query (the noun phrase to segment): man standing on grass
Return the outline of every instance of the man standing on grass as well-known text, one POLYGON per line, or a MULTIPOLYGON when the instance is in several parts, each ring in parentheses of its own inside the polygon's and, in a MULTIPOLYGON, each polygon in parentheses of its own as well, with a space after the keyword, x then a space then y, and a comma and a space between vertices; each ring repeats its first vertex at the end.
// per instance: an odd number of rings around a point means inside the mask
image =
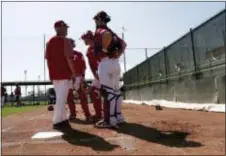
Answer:
POLYGON ((16 106, 21 106, 21 100, 20 102, 21 93, 21 89, 19 85, 17 83, 16 88, 14 92, 16 97, 16 106))
POLYGON ((74 69, 73 52, 73 48, 70 39, 67 38, 68 26, 64 21, 60 20, 55 23, 54 26, 56 33, 56 35, 49 40, 47 44, 46 51, 46 56, 50 79, 52 81, 56 94, 56 102, 54 110, 53 123, 53 128, 55 129, 70 128, 70 125, 66 114, 65 105, 70 85, 75 79, 76 78, 76 74, 74 69))
POLYGON ((53 105, 54 106, 56 102, 56 94, 54 88, 49 88, 48 93, 48 103, 49 107, 48 105, 48 111, 53 111, 54 109, 53 105))
POLYGON ((1 86, 1 107, 4 107, 5 98, 6 88, 3 86, 1 86))

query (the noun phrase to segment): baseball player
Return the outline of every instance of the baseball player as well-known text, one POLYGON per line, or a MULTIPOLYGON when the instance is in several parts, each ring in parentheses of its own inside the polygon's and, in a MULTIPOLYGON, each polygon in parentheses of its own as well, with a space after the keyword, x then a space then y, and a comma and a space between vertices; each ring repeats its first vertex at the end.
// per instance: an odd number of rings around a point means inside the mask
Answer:
POLYGON ((49 88, 48 93, 48 103, 49 107, 48 105, 48 111, 53 111, 54 109, 53 105, 55 105, 56 101, 56 94, 54 88, 49 88))
MULTIPOLYGON (((90 111, 88 105, 88 99, 85 90, 84 86, 85 78, 85 74, 86 66, 84 58, 81 52, 79 52, 75 50, 73 50, 73 57, 74 65, 74 69, 77 75, 76 80, 76 82, 73 87, 73 85, 71 85, 69 92, 67 102, 68 100, 68 106, 70 110, 70 114, 69 119, 75 119, 76 117, 76 110, 74 101, 73 88, 78 92, 80 102, 86 118, 86 121, 91 122, 92 122, 92 119, 90 111)), ((75 48, 75 42, 72 38, 71 41, 73 48, 75 48)))
POLYGON ((107 23, 111 20, 107 13, 102 11, 93 16, 96 24, 96 29, 94 37, 94 54, 100 58, 100 62, 98 68, 98 73, 99 79, 101 86, 101 91, 104 98, 104 122, 98 122, 95 126, 102 128, 107 128, 112 127, 117 128, 117 125, 124 122, 124 118, 121 112, 122 99, 120 87, 120 74, 121 70, 120 67, 119 58, 124 51, 126 47, 126 43, 115 34, 112 30, 107 27, 107 23))
POLYGON ((1 86, 1 107, 3 107, 5 102, 3 101, 5 101, 5 97, 6 89, 4 86, 1 86))
POLYGON ((56 102, 54 110, 53 123, 53 128, 61 130, 62 129, 71 127, 66 114, 65 105, 67 98, 69 88, 72 82, 77 77, 76 73, 74 69, 73 52, 73 48, 70 40, 65 36, 67 36, 68 26, 64 21, 60 20, 55 23, 54 26, 56 33, 56 35, 49 40, 46 47, 46 53, 45 58, 47 59, 47 63, 49 71, 50 80, 52 81, 56 95, 56 102))
POLYGON ((92 100, 95 112, 95 114, 93 117, 93 118, 95 121, 99 121, 102 117, 102 102, 100 94, 100 85, 97 70, 98 72, 98 65, 100 61, 100 59, 94 55, 93 42, 94 36, 92 32, 90 30, 81 36, 81 38, 88 47, 86 55, 87 56, 90 68, 94 77, 94 79, 90 87, 91 96, 91 100, 92 100))
POLYGON ((21 106, 22 104, 20 100, 21 94, 21 89, 19 85, 17 83, 16 88, 14 92, 16 96, 16 102, 17 106, 21 106))

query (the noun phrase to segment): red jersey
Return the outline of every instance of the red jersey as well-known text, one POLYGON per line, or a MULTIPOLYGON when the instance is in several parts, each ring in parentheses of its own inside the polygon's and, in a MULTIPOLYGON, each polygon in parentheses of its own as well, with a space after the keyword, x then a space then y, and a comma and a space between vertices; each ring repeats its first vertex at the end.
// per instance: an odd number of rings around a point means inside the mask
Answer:
POLYGON ((74 67, 76 73, 80 76, 86 77, 85 76, 86 64, 82 53, 74 50, 73 53, 74 67))
POLYGON ((93 46, 89 46, 87 50, 87 54, 86 55, 88 59, 89 64, 92 71, 97 71, 98 70, 98 66, 100 61, 100 58, 97 56, 95 56, 94 51, 94 50, 93 46))
POLYGON ((20 96, 21 95, 21 91, 20 87, 18 87, 14 90, 16 91, 14 92, 16 96, 20 96))
POLYGON ((54 36, 56 37, 51 38, 47 44, 46 53, 47 65, 48 65, 50 80, 57 80, 70 79, 72 74, 72 73, 68 64, 67 59, 68 58, 73 58, 72 51, 73 53, 73 48, 70 40, 67 38, 59 36, 54 36))

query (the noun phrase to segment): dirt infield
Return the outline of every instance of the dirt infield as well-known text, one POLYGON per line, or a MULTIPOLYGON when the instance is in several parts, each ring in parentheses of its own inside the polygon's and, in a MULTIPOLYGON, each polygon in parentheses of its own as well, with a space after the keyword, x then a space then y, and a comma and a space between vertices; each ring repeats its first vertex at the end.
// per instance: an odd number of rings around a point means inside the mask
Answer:
POLYGON ((85 155, 94 155, 98 154, 105 155, 133 155, 137 154, 160 155, 225 155, 225 113, 214 113, 164 108, 160 111, 155 110, 155 107, 144 105, 123 104, 123 112, 128 122, 121 126, 119 130, 97 129, 90 124, 83 123, 84 117, 80 107, 78 107, 78 118, 82 120, 77 120, 71 123, 74 130, 63 135, 63 136, 50 139, 30 139, 34 134, 38 132, 54 131, 51 124, 52 118, 52 112, 47 112, 45 108, 41 108, 31 112, 9 116, 2 119, 2 154, 5 155, 85 155))

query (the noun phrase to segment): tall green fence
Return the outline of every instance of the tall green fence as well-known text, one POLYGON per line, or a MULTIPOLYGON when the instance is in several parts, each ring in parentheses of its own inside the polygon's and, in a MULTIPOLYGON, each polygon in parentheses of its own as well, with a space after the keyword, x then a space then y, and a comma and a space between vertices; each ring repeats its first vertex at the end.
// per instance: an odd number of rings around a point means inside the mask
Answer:
POLYGON ((179 74, 194 73, 194 77, 198 78, 199 71, 211 67, 221 64, 225 63, 225 46, 226 42, 225 31, 225 10, 222 11, 199 26, 192 30, 192 29, 186 34, 168 46, 163 48, 157 53, 136 66, 125 73, 124 72, 123 78, 125 86, 129 88, 134 86, 147 85, 153 82, 163 79, 167 80, 169 78, 175 76, 179 74))

